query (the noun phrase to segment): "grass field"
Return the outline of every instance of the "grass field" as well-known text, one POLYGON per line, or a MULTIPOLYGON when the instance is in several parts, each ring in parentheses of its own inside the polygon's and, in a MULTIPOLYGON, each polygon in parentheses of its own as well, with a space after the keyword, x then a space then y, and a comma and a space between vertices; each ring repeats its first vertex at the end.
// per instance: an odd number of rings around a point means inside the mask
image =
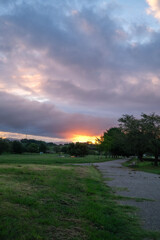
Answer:
POLYGON ((106 187, 99 172, 92 166, 76 166, 57 164, 53 166, 48 158, 48 165, 34 164, 36 159, 29 159, 29 164, 24 164, 26 156, 18 156, 14 156, 14 165, 10 158, 10 164, 6 163, 0 164, 0 239, 3 240, 107 240, 140 240, 144 238, 151 239, 160 239, 159 233, 149 233, 145 232, 141 229, 135 216, 133 208, 125 206, 120 206, 114 201, 115 197, 112 193, 110 189, 106 187))
POLYGON ((160 174, 160 165, 157 167, 153 165, 153 162, 145 161, 146 162, 141 162, 136 159, 133 159, 129 161, 124 163, 123 165, 129 167, 130 167, 133 161, 137 164, 133 167, 131 168, 135 168, 133 169, 137 170, 151 173, 160 174))
POLYGON ((12 164, 38 164, 49 165, 58 164, 81 163, 91 163, 109 161, 114 159, 112 158, 107 158, 104 156, 89 155, 85 157, 77 157, 75 158, 67 156, 60 156, 57 154, 41 154, 43 155, 37 154, 2 154, 4 155, 0 155, 0 165, 1 163, 12 164))

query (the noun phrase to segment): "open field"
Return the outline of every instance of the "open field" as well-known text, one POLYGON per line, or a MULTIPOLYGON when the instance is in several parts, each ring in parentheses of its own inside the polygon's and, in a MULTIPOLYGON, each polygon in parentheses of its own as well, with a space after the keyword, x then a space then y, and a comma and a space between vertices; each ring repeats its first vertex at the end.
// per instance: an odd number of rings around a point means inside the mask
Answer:
POLYGON ((135 170, 147 172, 151 173, 160 174, 160 165, 157 167, 153 165, 153 162, 145 161, 146 162, 141 162, 136 159, 133 159, 129 161, 124 163, 123 165, 125 166, 134 168, 135 170), (137 164, 134 166, 132 166, 132 162, 134 162, 137 164))
POLYGON ((14 160, 15 164, 11 163, 0 164, 0 239, 3 240, 76 240, 101 240, 105 239, 112 240, 139 240, 152 235, 152 239, 160 239, 156 233, 146 233, 140 228, 137 220, 134 216, 134 209, 126 206, 118 206, 113 200, 115 197, 109 188, 104 185, 101 174, 92 166, 69 166, 60 164, 52 165, 46 165, 32 164, 31 158, 28 164, 23 164, 18 155, 17 161, 14 155, 14 160))
POLYGON ((45 165, 60 164, 79 163, 91 163, 109 161, 114 159, 112 158, 107 158, 104 156, 89 155, 85 157, 71 157, 67 156, 65 157, 64 155, 60 156, 57 154, 41 154, 43 155, 37 154, 2 154, 4 155, 0 155, 0 165, 1 163, 12 164, 41 164, 45 165))

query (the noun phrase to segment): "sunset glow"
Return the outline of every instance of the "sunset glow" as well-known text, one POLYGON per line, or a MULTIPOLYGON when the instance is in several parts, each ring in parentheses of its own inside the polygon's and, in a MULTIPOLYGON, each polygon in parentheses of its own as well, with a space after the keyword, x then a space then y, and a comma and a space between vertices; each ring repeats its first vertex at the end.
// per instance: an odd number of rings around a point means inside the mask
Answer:
POLYGON ((74 142, 88 142, 95 143, 95 141, 98 136, 92 136, 78 135, 74 135, 73 139, 71 140, 74 142))
POLYGON ((0 138, 5 139, 7 138, 12 139, 19 139, 17 140, 26 139, 32 139, 44 141, 48 142, 63 143, 68 142, 69 141, 63 138, 55 138, 40 136, 33 135, 29 135, 17 133, 5 132, 1 132, 0 130, 0 138))

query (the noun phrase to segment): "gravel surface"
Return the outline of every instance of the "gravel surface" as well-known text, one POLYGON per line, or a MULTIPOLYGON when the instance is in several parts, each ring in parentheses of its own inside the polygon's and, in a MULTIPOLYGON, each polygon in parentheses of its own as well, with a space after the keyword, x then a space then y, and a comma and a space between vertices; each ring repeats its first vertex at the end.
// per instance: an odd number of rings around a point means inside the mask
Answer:
POLYGON ((156 230, 160 231, 160 176, 155 174, 147 173, 133 170, 129 168, 121 166, 123 165, 121 164, 127 160, 117 160, 101 163, 97 163, 93 164, 100 170, 105 178, 109 178, 110 179, 104 182, 108 185, 114 189, 117 195, 124 196, 124 197, 141 198, 152 200, 152 201, 145 200, 138 202, 135 199, 129 200, 118 201, 122 204, 125 205, 135 206, 139 208, 139 212, 138 210, 137 213, 141 217, 142 221, 142 225, 145 229, 152 230, 156 230))

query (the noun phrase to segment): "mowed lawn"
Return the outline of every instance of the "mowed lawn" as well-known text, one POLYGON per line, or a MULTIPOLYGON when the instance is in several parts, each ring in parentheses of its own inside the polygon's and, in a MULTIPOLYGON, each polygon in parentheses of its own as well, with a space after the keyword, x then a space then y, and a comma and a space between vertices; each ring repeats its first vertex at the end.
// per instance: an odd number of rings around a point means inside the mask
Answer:
POLYGON ((0 155, 0 164, 3 163, 12 164, 10 163, 19 164, 40 164, 47 165, 58 164, 81 163, 91 163, 109 161, 114 159, 112 158, 107 158, 104 156, 89 155, 84 157, 72 157, 63 155, 59 156, 58 154, 41 154, 43 155, 37 154, 3 154, 5 155, 0 155))
POLYGON ((29 164, 24 164, 27 158, 22 155, 20 163, 19 157, 14 156, 14 163, 0 163, 0 240, 84 240, 137 240, 152 236, 152 239, 160 239, 158 233, 149 233, 145 232, 140 228, 137 220, 134 216, 134 210, 130 207, 120 206, 114 201, 114 197, 110 189, 106 187, 99 172, 92 166, 76 166, 57 164, 57 165, 35 164, 31 164, 32 160, 28 159, 29 164))

